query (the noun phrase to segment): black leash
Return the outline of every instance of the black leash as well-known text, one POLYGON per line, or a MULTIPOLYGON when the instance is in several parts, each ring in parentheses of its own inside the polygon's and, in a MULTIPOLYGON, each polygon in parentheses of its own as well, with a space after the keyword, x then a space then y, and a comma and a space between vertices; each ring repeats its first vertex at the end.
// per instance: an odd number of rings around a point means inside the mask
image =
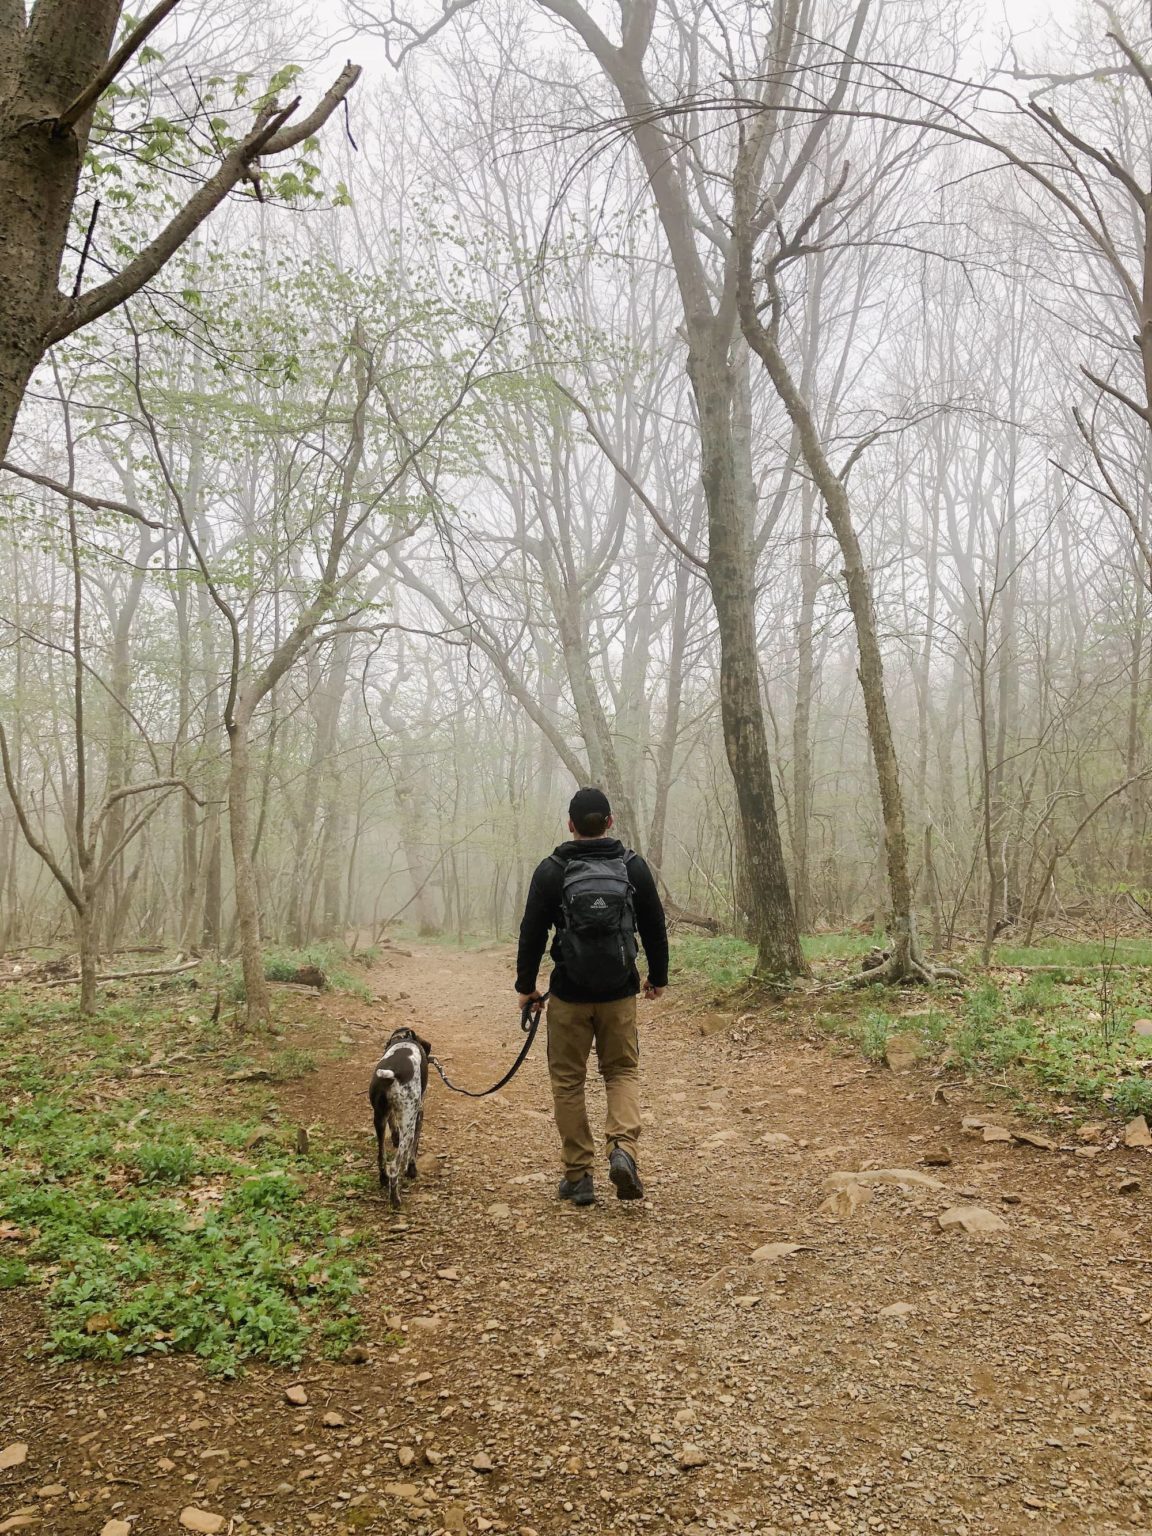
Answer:
POLYGON ((522 1008, 520 1026, 526 1038, 518 1056, 510 1069, 496 1084, 482 1091, 469 1090, 453 1084, 434 1055, 429 1054, 428 1059, 448 1089, 465 1096, 479 1098, 489 1096, 500 1090, 514 1077, 526 1058, 533 1044, 549 993, 529 1000, 522 1008))

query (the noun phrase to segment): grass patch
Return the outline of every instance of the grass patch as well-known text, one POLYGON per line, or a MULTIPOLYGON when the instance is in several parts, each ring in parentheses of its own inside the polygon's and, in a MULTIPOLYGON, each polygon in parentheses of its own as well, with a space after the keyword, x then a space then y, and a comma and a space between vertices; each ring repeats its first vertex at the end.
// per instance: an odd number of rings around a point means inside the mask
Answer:
MULTIPOLYGON (((0 1223, 7 1229, 0 1259, 0 1290, 33 1287, 45 1306, 48 1351, 62 1357, 110 1361, 154 1353, 191 1353, 215 1373, 234 1374, 248 1358, 295 1364, 310 1347, 339 1352, 356 1334, 360 1236, 347 1227, 347 1208, 339 1197, 344 1149, 314 1147, 306 1160, 296 1156, 293 1127, 280 1128, 265 1087, 222 1082, 234 1058, 231 1039, 220 1025, 171 1000, 117 999, 92 1021, 77 1021, 68 1003, 7 995, 0 1020, 14 1024, 0 1080, 0 1223)), ((274 1081, 297 1075, 315 1065, 311 1054, 286 1048, 268 1058, 274 1081)))
POLYGON ((821 1027, 850 1039, 869 1059, 882 1060, 886 1038, 897 1033, 917 1036, 927 1055, 963 1068, 967 1073, 995 1078, 1022 1101, 1031 1101, 1038 1092, 1078 1103, 1089 1113, 1112 1112, 1127 1118, 1142 1113, 1152 1116, 1152 1077, 1145 1075, 1149 1041, 1132 1034, 1131 1021, 1147 1012, 1146 977, 1122 971, 1110 977, 1110 992, 1102 999, 1098 980, 1070 972, 1041 972, 1008 984, 987 977, 976 981, 958 998, 941 1003, 929 993, 914 994, 926 1004, 916 1012, 902 1013, 860 1002, 859 1010, 820 1017, 821 1027))
POLYGON ((299 949, 274 947, 266 950, 264 958, 265 978, 275 981, 290 981, 302 968, 315 967, 324 973, 329 989, 353 995, 364 1001, 371 1000, 371 991, 361 972, 370 965, 376 954, 375 950, 360 951, 353 956, 342 943, 318 943, 299 949))
MULTIPOLYGON (((671 979, 674 984, 694 980, 706 983, 711 989, 722 991, 743 985, 752 979, 756 957, 756 946, 732 935, 711 936, 692 933, 677 933, 670 939, 671 979)), ((802 938, 804 953, 809 960, 816 962, 837 960, 865 954, 879 942, 879 935, 871 937, 852 932, 810 935, 802 938)))
POLYGON ((802 937, 802 947, 807 958, 811 961, 841 959, 864 955, 885 944, 885 936, 881 933, 865 935, 856 932, 815 934, 802 937))
POLYGON ((1104 963, 1152 968, 1152 940, 1124 939, 1103 939, 1094 941, 1052 941, 1029 947, 1005 945, 995 946, 993 953, 994 963, 1005 967, 1050 965, 1079 969, 1099 966, 1104 963))
POLYGON ((754 946, 735 936, 709 936, 694 934, 677 934, 670 940, 670 981, 674 985, 687 981, 703 982, 714 989, 723 990, 743 984, 751 978, 757 952, 754 946))

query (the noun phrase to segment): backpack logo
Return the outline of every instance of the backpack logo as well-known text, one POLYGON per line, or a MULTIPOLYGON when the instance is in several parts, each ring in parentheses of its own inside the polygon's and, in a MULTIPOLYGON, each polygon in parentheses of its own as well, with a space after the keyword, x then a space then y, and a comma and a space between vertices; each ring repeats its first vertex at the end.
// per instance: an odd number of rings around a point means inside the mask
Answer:
POLYGON ((593 909, 602 909, 606 908, 607 904, 603 898, 604 897, 598 897, 591 905, 593 909))

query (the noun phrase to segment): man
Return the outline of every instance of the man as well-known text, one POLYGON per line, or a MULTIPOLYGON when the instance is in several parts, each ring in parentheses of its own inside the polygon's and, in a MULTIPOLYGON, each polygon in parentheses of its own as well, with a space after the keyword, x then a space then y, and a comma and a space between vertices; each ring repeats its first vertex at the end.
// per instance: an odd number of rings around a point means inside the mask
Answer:
POLYGON ((537 976, 550 928, 555 928, 547 1018, 548 1065, 565 1170, 558 1196, 580 1207, 596 1201, 592 1171, 595 1152, 584 1099, 588 1057, 594 1042, 607 1096, 606 1135, 610 1178, 620 1199, 635 1200, 645 1196, 636 1158, 641 1128, 636 998, 642 987, 636 967, 638 932, 649 972, 643 988, 645 998, 658 998, 668 983, 668 945, 664 913, 650 868, 610 833, 613 823, 609 801, 600 788, 580 788, 570 801, 568 826, 573 836, 539 864, 532 877, 519 937, 516 990, 522 1007, 538 999, 537 976))

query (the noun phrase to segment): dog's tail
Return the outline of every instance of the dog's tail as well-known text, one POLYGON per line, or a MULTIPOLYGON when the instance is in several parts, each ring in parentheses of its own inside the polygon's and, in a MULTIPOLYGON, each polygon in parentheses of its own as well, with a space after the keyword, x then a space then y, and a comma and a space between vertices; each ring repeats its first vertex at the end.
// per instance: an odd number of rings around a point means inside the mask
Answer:
POLYGON ((390 1069, 378 1068, 375 1071, 375 1078, 389 1082, 395 1081, 395 1072, 390 1069))

